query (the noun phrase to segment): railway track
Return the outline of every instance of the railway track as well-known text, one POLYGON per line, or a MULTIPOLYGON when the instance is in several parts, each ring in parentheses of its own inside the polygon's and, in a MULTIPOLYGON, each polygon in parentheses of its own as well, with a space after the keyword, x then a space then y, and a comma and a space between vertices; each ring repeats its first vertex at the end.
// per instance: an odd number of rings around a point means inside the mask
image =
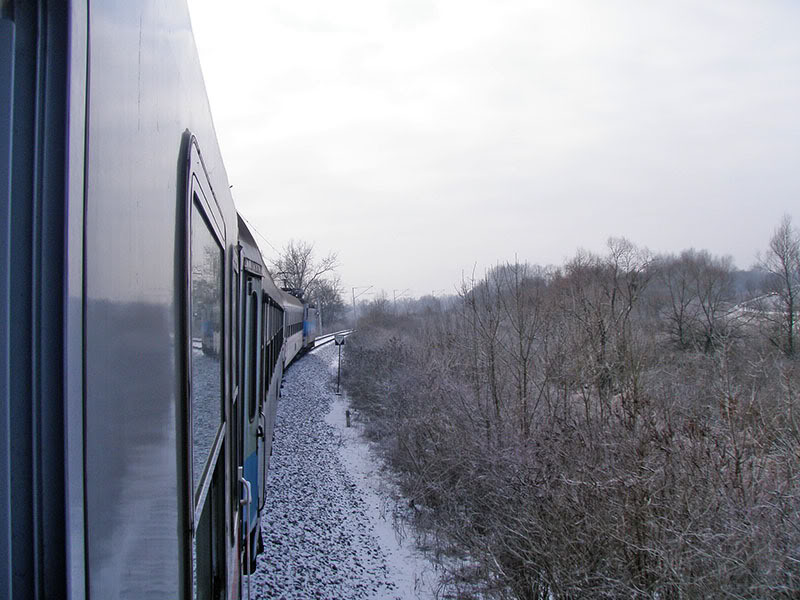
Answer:
POLYGON ((336 335, 343 335, 346 337, 352 333, 351 328, 346 330, 342 330, 328 334, 323 335, 316 338, 314 344, 314 348, 318 348, 329 343, 334 341, 336 335))

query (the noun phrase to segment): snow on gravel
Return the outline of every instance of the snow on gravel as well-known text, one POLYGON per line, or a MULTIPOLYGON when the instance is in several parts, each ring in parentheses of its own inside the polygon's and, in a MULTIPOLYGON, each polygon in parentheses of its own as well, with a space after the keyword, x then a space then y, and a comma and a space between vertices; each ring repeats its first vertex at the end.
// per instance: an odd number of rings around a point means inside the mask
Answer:
POLYGON ((305 356, 287 372, 278 410, 263 522, 264 552, 258 559, 258 568, 252 579, 253 598, 302 599, 394 599, 403 600, 435 598, 437 578, 434 566, 415 551, 411 542, 396 535, 391 510, 393 503, 385 497, 386 484, 380 475, 378 463, 356 430, 345 426, 346 398, 334 395, 337 348, 331 343, 305 356))

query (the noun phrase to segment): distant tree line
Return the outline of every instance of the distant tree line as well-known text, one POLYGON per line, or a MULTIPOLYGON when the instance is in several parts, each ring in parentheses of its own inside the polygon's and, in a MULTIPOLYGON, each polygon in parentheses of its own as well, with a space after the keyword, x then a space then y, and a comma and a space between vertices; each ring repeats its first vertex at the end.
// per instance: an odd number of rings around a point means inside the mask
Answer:
POLYGON ((624 239, 611 239, 604 254, 581 251, 558 269, 515 262, 497 266, 482 277, 466 280, 455 298, 425 298, 398 314, 385 301, 368 306, 345 353, 344 382, 368 434, 378 441, 427 540, 448 569, 450 591, 457 595, 534 600, 600 598, 675 599, 724 598, 800 598, 800 389, 797 333, 800 258, 798 233, 787 216, 777 228, 755 272, 738 272, 730 259, 695 250, 658 257, 624 239))

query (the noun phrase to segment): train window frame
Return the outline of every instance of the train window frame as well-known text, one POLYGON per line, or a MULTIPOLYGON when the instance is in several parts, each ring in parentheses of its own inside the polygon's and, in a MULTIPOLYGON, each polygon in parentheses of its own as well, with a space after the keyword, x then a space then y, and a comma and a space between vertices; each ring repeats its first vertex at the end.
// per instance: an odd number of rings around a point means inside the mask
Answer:
POLYGON ((239 328, 238 324, 239 316, 239 293, 240 271, 238 254, 232 252, 231 301, 231 363, 231 377, 232 381, 231 390, 231 397, 235 398, 238 392, 240 382, 239 367, 239 328))
POLYGON ((258 411, 260 376, 259 362, 260 338, 261 331, 259 326, 260 310, 260 305, 258 293, 254 290, 248 294, 248 303, 252 302, 252 309, 253 318, 252 329, 249 333, 255 336, 251 343, 251 356, 246 357, 249 362, 252 381, 248 390, 249 394, 248 401, 248 419, 251 424, 254 421, 258 411))
MULTIPOLYGON (((197 198, 196 190, 193 190, 192 212, 190 218, 190 245, 194 237, 195 215, 206 225, 205 230, 209 233, 219 252, 219 264, 221 271, 218 278, 220 296, 216 299, 220 300, 219 313, 220 338, 219 357, 219 387, 218 422, 208 454, 199 473, 195 473, 195 460, 194 399, 194 360, 192 346, 194 342, 193 319, 190 313, 189 318, 190 359, 189 364, 189 393, 188 402, 190 453, 191 486, 195 505, 195 513, 200 510, 210 484, 209 477, 217 460, 225 434, 225 413, 224 409, 225 393, 225 307, 224 246, 217 237, 197 198)), ((188 294, 190 310, 194 310, 195 306, 193 295, 193 275, 190 270, 188 294)), ((190 247, 189 265, 194 265, 190 247)))
MULTIPOLYGON (((241 409, 241 377, 240 373, 241 365, 240 339, 241 335, 241 315, 240 308, 242 291, 241 287, 242 275, 240 255, 241 247, 237 246, 232 254, 231 305, 231 342, 232 376, 230 414, 230 442, 228 452, 228 457, 230 473, 236 473, 238 465, 241 464, 240 449, 240 441, 241 433, 237 421, 237 417, 241 409)), ((231 476, 229 480, 230 492, 230 514, 235 515, 238 511, 240 496, 238 478, 231 476)), ((234 526, 230 528, 230 544, 234 542, 238 533, 238 529, 234 526)), ((235 523, 240 520, 234 519, 235 523)))
MULTIPOLYGON (((202 501, 208 493, 209 475, 214 470, 209 465, 216 462, 225 436, 225 370, 227 362, 225 314, 226 310, 225 278, 225 224, 215 198, 195 139, 193 139, 190 160, 191 176, 189 184, 187 219, 187 256, 186 260, 187 274, 187 332, 189 345, 187 369, 188 385, 186 403, 188 422, 189 485, 192 499, 193 512, 197 514, 202 507, 202 501), (192 401, 193 397, 192 324, 192 310, 194 306, 192 294, 192 248, 194 216, 196 213, 205 224, 207 229, 220 252, 220 286, 221 290, 220 323, 220 341, 219 424, 208 456, 195 483, 193 454, 194 450, 193 410, 192 401), (198 175, 203 176, 204 186, 198 175)), ((192 524, 193 531, 198 514, 192 524)))
MULTIPOLYGON (((226 412, 230 396, 230 327, 228 314, 231 309, 230 286, 230 273, 232 266, 228 259, 227 229, 195 137, 186 132, 187 148, 186 175, 182 206, 179 215, 181 221, 183 256, 181 283, 181 335, 182 354, 181 377, 181 400, 178 406, 180 428, 179 437, 179 485, 182 491, 181 523, 183 567, 181 571, 182 587, 191 597, 199 585, 225 588, 224 566, 225 558, 215 551, 210 556, 215 575, 209 581, 197 571, 197 545, 198 527, 206 516, 223 525, 227 520, 224 495, 226 463, 227 453, 231 452, 226 435, 229 418, 226 412), (193 223, 197 214, 208 233, 204 246, 219 249, 219 294, 214 297, 220 302, 218 319, 213 319, 218 326, 219 342, 212 342, 219 357, 218 414, 219 420, 213 423, 218 428, 211 437, 212 441, 195 486, 195 451, 193 403, 193 270, 193 223), (224 491, 211 493, 212 488, 224 491), (222 579, 217 578, 218 573, 223 573, 222 579)), ((225 537, 225 531, 213 529, 212 537, 216 545, 225 537)))
POLYGON ((261 334, 262 351, 261 356, 262 382, 261 380, 262 392, 262 405, 266 396, 268 372, 267 369, 268 365, 267 361, 269 340, 267 332, 268 331, 269 317, 267 309, 268 303, 268 295, 264 293, 261 300, 260 310, 262 315, 261 334))

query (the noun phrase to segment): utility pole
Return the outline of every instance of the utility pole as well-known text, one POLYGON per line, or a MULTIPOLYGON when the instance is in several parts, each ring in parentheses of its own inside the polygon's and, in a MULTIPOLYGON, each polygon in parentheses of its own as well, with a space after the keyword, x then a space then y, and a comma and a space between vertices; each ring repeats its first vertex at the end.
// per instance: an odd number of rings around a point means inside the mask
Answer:
POLYGON ((397 313, 397 300, 398 298, 402 298, 403 295, 410 291, 410 289, 406 288, 408 289, 403 290, 399 295, 397 294, 398 290, 393 290, 394 300, 394 311, 396 315, 397 313))
POLYGON ((353 313, 354 317, 353 326, 353 330, 357 329, 357 320, 356 299, 374 287, 372 286, 357 286, 352 288, 352 293, 353 313), (356 289, 363 289, 357 296, 356 294, 356 289))

